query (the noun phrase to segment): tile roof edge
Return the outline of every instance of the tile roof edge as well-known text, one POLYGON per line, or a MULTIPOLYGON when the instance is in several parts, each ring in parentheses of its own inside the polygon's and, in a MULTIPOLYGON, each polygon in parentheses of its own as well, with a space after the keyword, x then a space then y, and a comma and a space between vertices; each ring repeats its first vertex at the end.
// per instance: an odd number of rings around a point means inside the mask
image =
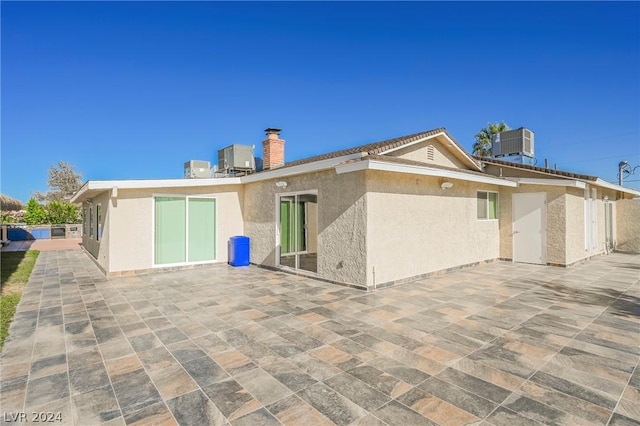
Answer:
POLYGON ((532 171, 533 172, 541 173, 573 179, 595 181, 599 178, 596 176, 588 175, 577 173, 561 170, 552 169, 529 165, 510 162, 508 161, 485 157, 473 156, 473 158, 481 162, 496 165, 501 165, 514 168, 532 171))

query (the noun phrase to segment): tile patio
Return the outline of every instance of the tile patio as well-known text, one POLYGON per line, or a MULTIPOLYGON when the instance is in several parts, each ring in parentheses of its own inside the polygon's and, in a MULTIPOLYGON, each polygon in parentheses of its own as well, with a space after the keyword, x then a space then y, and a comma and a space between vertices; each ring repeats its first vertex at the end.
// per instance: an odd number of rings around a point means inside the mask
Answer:
POLYGON ((223 265, 155 275, 105 278, 82 251, 42 251, 22 300, 0 358, 1 424, 11 424, 11 412, 61 412, 63 424, 297 425, 541 424, 640 424, 640 255, 617 254, 602 256, 568 269, 497 262, 370 293, 254 267, 234 268, 223 265))

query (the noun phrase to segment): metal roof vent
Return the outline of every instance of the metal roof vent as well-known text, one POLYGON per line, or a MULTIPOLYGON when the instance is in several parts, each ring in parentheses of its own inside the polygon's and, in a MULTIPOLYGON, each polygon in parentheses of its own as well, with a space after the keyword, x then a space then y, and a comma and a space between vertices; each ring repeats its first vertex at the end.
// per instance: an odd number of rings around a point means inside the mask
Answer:
POLYGON ((426 147, 427 149, 426 157, 427 155, 427 160, 432 161, 434 160, 434 151, 435 149, 433 145, 429 145, 426 147))

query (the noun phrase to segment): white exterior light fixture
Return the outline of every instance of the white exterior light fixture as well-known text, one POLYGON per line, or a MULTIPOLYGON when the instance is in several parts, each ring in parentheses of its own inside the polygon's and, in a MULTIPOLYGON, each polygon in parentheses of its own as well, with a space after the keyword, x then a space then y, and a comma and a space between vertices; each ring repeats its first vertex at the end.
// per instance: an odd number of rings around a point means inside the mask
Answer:
POLYGON ((446 181, 441 184, 441 188, 443 191, 452 187, 453 187, 453 183, 448 181, 446 181))

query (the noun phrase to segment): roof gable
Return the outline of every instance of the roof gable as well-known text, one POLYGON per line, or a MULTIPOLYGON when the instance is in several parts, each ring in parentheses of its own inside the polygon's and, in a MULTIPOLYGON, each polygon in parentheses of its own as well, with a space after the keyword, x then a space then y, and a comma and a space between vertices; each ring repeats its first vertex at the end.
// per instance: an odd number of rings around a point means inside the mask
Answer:
POLYGON ((442 145, 454 153, 458 158, 472 169, 476 170, 480 170, 480 165, 471 155, 466 152, 444 128, 437 128, 435 129, 382 141, 319 155, 286 163, 285 165, 280 168, 300 165, 359 153, 363 156, 374 155, 383 155, 425 140, 429 138, 437 137, 448 142, 442 145))

